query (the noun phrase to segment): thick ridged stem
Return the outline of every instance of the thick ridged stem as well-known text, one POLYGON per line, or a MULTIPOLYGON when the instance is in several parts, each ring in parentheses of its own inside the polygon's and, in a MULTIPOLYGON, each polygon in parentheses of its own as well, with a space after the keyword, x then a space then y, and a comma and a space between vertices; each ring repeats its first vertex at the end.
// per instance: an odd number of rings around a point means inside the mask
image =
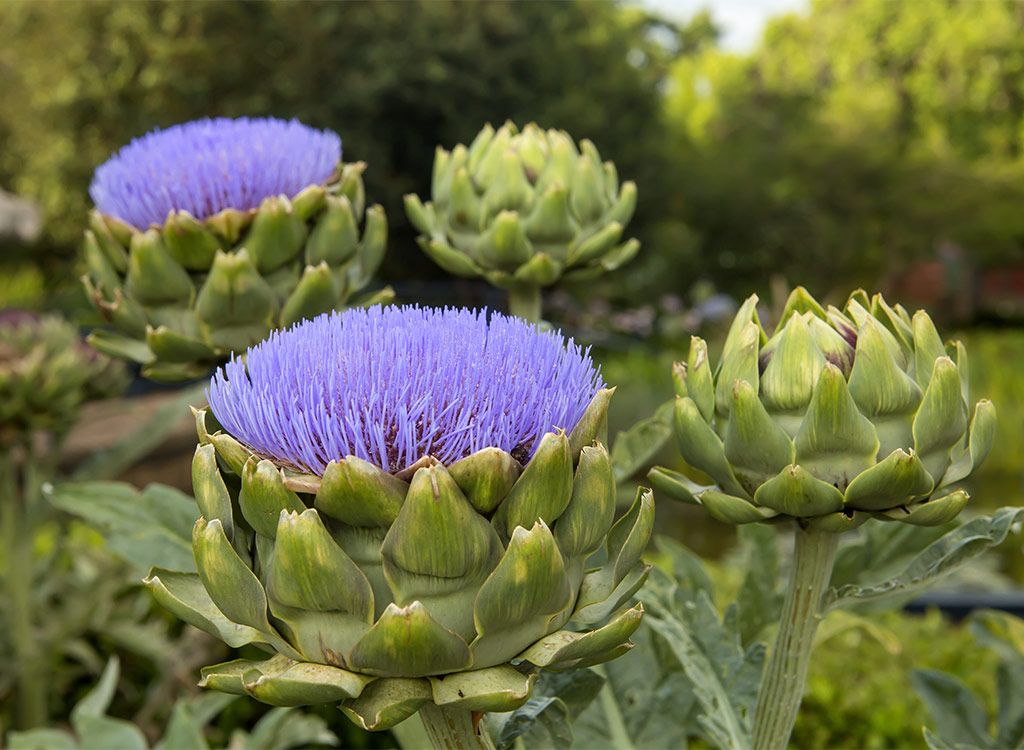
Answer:
POLYGON ((17 464, 9 449, 0 457, 2 477, 2 517, 5 562, 4 577, 9 609, 7 620, 10 641, 14 651, 17 676, 17 725, 24 730, 45 724, 47 716, 47 697, 46 682, 34 628, 34 610, 32 592, 34 563, 33 556, 34 531, 29 503, 36 489, 35 485, 34 456, 28 448, 23 457, 23 479, 20 492, 17 474, 17 464))
POLYGON ((541 322, 541 297, 540 288, 536 286, 519 286, 509 289, 509 310, 510 314, 534 324, 541 322))
POLYGON ((440 707, 429 702, 421 708, 419 712, 428 736, 435 750, 494 750, 494 746, 489 735, 482 724, 482 715, 460 708, 440 707))
POLYGON ((793 564, 777 637, 767 667, 756 710, 752 744, 757 750, 779 750, 787 746, 801 704, 816 631, 823 616, 821 608, 822 598, 830 579, 839 539, 839 534, 812 529, 796 529, 793 564))

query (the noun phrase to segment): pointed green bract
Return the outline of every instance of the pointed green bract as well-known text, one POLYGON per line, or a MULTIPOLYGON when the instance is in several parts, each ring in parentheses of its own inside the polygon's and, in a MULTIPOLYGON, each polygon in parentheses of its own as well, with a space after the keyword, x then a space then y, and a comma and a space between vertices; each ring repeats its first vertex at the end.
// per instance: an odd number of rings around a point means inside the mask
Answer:
POLYGON ((521 651, 523 647, 546 634, 554 617, 570 606, 573 594, 561 554, 553 536, 543 521, 538 521, 530 531, 517 526, 500 562, 480 588, 474 604, 474 615, 477 637, 471 644, 475 664, 483 666, 507 661, 521 651))
POLYGON ((757 486, 794 461, 794 449, 793 444, 786 432, 773 421, 758 398, 756 390, 746 380, 735 381, 733 388, 733 402, 723 445, 725 457, 731 464, 738 479, 748 493, 752 495, 757 486))
POLYGON ((301 513, 307 509, 296 494, 285 487, 282 473, 270 460, 258 460, 252 455, 244 464, 238 502, 243 516, 253 530, 265 537, 272 538, 276 535, 282 510, 301 513))
POLYGON ((897 506, 908 504, 930 493, 936 485, 916 454, 897 449, 879 463, 858 475, 850 484, 845 493, 845 505, 860 510, 883 510, 897 506))
POLYGON ((975 407, 975 411, 970 425, 968 449, 951 465, 939 482, 937 486, 944 486, 961 480, 982 463, 987 456, 994 440, 996 424, 996 415, 994 405, 989 401, 983 398, 975 407))
POLYGON ((578 461, 578 457, 583 448, 591 445, 596 440, 607 444, 607 414, 610 401, 616 389, 612 388, 601 388, 594 396, 583 415, 569 434, 569 451, 574 461, 578 461))
MULTIPOLYGON (((782 412, 805 408, 810 401, 819 375, 826 364, 824 356, 818 347, 805 320, 795 311, 778 336, 778 342, 762 375, 760 386, 761 396, 769 412, 782 412)), ((723 375, 726 370, 727 362, 723 360, 723 375)))
POLYGON ((757 505, 771 509, 781 514, 800 518, 819 516, 843 510, 843 495, 837 488, 814 477, 800 465, 790 465, 759 487, 754 496, 754 501, 757 505))
POLYGON ((839 488, 842 492, 854 478, 874 464, 879 446, 878 437, 870 421, 859 412, 840 370, 828 363, 822 371, 806 414, 794 441, 797 462, 820 479, 839 488))
POLYGON ((190 304, 195 295, 195 288, 188 274, 168 253, 159 233, 154 229, 132 236, 127 273, 124 285, 125 292, 144 305, 190 304))
POLYGON ((323 313, 333 310, 340 295, 339 283, 325 261, 316 266, 307 266, 298 284, 283 306, 281 312, 281 327, 288 327, 303 319, 311 319, 323 313))
POLYGON ((209 267, 217 251, 224 249, 220 240, 206 227, 186 211, 180 211, 169 215, 164 226, 163 237, 169 254, 184 268, 190 270, 201 270, 209 267))
POLYGON ((391 603, 381 617, 354 647, 347 660, 354 669, 374 675, 388 677, 417 677, 440 674, 466 669, 472 665, 471 651, 463 639, 434 620, 420 602, 415 602, 403 608, 391 603))
POLYGON ((250 643, 263 642, 264 638, 257 629, 231 621, 217 608, 204 587, 198 574, 154 568, 143 582, 152 591, 157 602, 186 622, 222 640, 230 646, 236 648, 250 643))
POLYGON ((525 675, 507 664, 499 666, 465 672, 438 678, 430 678, 433 703, 438 706, 455 707, 474 712, 505 712, 512 711, 524 704, 528 699, 537 675, 525 675))
POLYGON ((276 539, 273 563, 267 585, 270 596, 286 606, 315 611, 338 611, 353 615, 370 625, 374 608, 373 593, 365 576, 328 533, 315 510, 310 509, 299 513, 282 511, 276 539))
MULTIPOLYGON (((715 410, 720 413, 728 413, 733 403, 733 389, 736 382, 743 381, 757 389, 759 383, 758 350, 761 332, 756 323, 750 321, 740 332, 733 347, 723 357, 717 387, 715 391, 715 410)), ((701 413, 705 413, 702 408, 701 413)))
POLYGON ((757 522, 772 518, 778 515, 778 511, 769 508, 759 507, 748 500, 711 489, 704 491, 698 496, 701 504, 713 518, 724 523, 741 524, 757 522))
POLYGON ((568 438, 562 433, 547 433, 543 437, 534 455, 505 500, 499 507, 494 518, 494 527, 505 538, 510 538, 517 525, 530 529, 539 518, 553 524, 566 508, 571 498, 573 475, 572 459, 568 438))
POLYGON ((374 678, 327 665, 304 662, 284 662, 271 660, 242 673, 241 679, 245 692, 254 698, 269 705, 289 707, 332 703, 347 699, 357 698, 374 678))
POLYGON ((941 526, 951 521, 963 510, 969 499, 969 495, 963 490, 958 490, 941 498, 929 500, 907 509, 897 509, 886 511, 885 516, 897 520, 919 526, 941 526))
POLYGON ((316 494, 315 507, 326 515, 353 526, 387 527, 397 518, 408 491, 408 484, 368 462, 353 456, 339 461, 333 461, 328 464, 316 494))
POLYGON ((522 472, 522 465, 509 454, 497 448, 484 448, 448 466, 448 471, 466 497, 476 510, 482 513, 490 513, 504 500, 522 472))
POLYGON ((405 606, 420 601, 430 607, 431 614, 447 627, 469 639, 474 631, 472 605, 479 587, 497 563, 503 547, 490 523, 474 509, 443 466, 436 464, 416 471, 401 511, 384 538, 381 549, 383 571, 396 603, 405 606))
POLYGON ((386 678, 376 680, 368 685, 357 699, 343 701, 339 707, 354 723, 368 731, 380 731, 389 729, 417 712, 421 706, 432 700, 433 695, 430 684, 426 679, 386 678))
POLYGON ((544 637, 516 657, 541 667, 560 663, 567 664, 605 652, 626 642, 639 626, 642 619, 643 609, 640 604, 633 608, 619 613, 606 625, 596 630, 588 632, 559 631, 544 637))
POLYGON ((554 532, 559 548, 566 559, 589 556, 600 547, 613 522, 615 510, 615 482, 609 454, 602 444, 597 443, 582 450, 573 482, 571 498, 567 508, 554 525, 554 532))
POLYGON ((703 420, 695 403, 689 398, 677 399, 675 403, 674 420, 678 446, 685 461, 695 468, 709 475, 724 488, 736 494, 743 495, 744 491, 738 482, 726 458, 721 440, 711 427, 703 420))
POLYGON ((208 519, 216 519, 220 521, 225 533, 229 539, 233 537, 234 529, 231 498, 223 479, 217 468, 216 453, 213 444, 197 445, 192 464, 192 480, 194 493, 201 515, 208 519))
POLYGON ((779 332, 786 324, 794 313, 802 316, 807 312, 822 320, 826 319, 826 312, 821 306, 808 292, 804 287, 798 285, 790 294, 780 317, 775 333, 779 332))
POLYGON ((870 418, 898 414, 909 414, 916 410, 921 401, 922 393, 916 383, 901 367, 895 356, 896 341, 888 342, 891 336, 874 318, 868 318, 866 323, 861 327, 858 334, 855 364, 849 378, 849 389, 859 409, 870 418))
POLYGON ((913 424, 914 447, 933 476, 940 479, 948 465, 949 451, 963 435, 967 427, 966 407, 962 399, 959 377, 954 363, 946 356, 936 360, 924 397, 913 424))
POLYGON ((253 573, 239 557, 225 535, 220 521, 216 519, 210 521, 200 518, 196 523, 193 540, 197 568, 203 584, 216 606, 231 620, 263 632, 268 631, 266 596, 262 585, 253 573))
POLYGON ((715 387, 713 381, 706 343, 698 337, 691 337, 690 349, 685 371, 685 393, 680 393, 680 388, 677 384, 677 394, 681 397, 689 396, 693 399, 705 421, 710 422, 713 416, 715 387))

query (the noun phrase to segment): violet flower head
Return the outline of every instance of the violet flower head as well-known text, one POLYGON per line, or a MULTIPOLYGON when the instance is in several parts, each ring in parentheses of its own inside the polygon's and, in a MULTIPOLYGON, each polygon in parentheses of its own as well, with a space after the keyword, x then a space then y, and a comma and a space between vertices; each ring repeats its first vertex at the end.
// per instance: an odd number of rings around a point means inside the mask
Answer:
POLYGON ((169 212, 184 210, 201 220, 228 208, 247 210, 256 208, 264 198, 280 195, 292 197, 310 185, 323 183, 331 174, 341 158, 341 140, 336 133, 309 128, 296 120, 286 121, 274 118, 201 119, 149 133, 130 142, 96 170, 89 192, 100 213, 111 215, 139 229, 164 222, 169 212))
POLYGON ((395 474, 428 454, 448 464, 485 447, 496 447, 525 459, 531 456, 542 435, 559 427, 570 432, 604 383, 588 352, 555 332, 541 332, 519 319, 487 311, 389 306, 326 314, 276 333, 227 364, 213 376, 207 393, 213 413, 224 429, 256 453, 297 470, 322 474, 329 462, 353 455, 395 474))

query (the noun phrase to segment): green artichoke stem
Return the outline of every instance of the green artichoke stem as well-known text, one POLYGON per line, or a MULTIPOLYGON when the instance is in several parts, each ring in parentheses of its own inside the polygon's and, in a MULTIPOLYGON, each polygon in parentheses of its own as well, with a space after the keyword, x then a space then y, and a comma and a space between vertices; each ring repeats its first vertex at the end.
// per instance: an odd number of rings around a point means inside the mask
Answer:
POLYGON ((435 750, 494 750, 495 747, 483 724, 482 714, 476 715, 471 711, 463 708, 438 706, 432 703, 427 703, 419 711, 426 732, 435 750))
POLYGON ((509 314, 519 317, 527 322, 535 324, 541 322, 541 297, 540 288, 536 286, 513 286, 509 291, 509 314))
POLYGON ((19 492, 16 460, 9 449, 0 458, 2 476, 0 485, 5 556, 4 581, 9 601, 8 608, 7 627, 16 662, 18 709, 18 728, 29 729, 45 724, 47 716, 47 690, 34 625, 34 610, 32 594, 33 548, 34 532, 30 517, 29 499, 36 489, 34 454, 26 447, 23 458, 23 492, 19 492))
POLYGON ((793 564, 777 636, 760 690, 755 716, 752 744, 755 749, 779 749, 787 746, 801 704, 816 631, 823 615, 821 606, 823 595, 830 580, 840 535, 812 527, 805 530, 798 527, 795 533, 793 564))

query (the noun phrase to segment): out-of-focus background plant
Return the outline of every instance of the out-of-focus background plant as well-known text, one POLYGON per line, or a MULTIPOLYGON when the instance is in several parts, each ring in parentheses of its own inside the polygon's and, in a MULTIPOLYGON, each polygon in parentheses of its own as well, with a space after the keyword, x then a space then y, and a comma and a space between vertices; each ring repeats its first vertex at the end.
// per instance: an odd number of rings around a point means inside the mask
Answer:
MULTIPOLYGON (((591 139, 640 193, 629 231, 643 246, 634 262, 593 282, 563 283, 544 295, 544 316, 595 347, 606 380, 620 387, 609 412, 611 435, 653 412, 671 396, 670 363, 685 356, 691 332, 705 337, 716 351, 738 300, 755 290, 779 314, 790 286, 805 283, 820 300, 838 303, 859 283, 910 309, 926 304, 945 335, 963 339, 971 353, 972 389, 997 403, 1000 423, 991 456, 970 482, 973 511, 1024 502, 1024 460, 1019 433, 1024 416, 1024 48, 1024 8, 1013 0, 895 3, 884 0, 835 0, 772 19, 753 49, 724 48, 715 8, 683 18, 658 15, 653 6, 609 3, 140 3, 6 2, 0 10, 0 306, 59 313, 87 326, 97 322, 81 291, 76 253, 90 206, 87 189, 95 167, 128 141, 152 129, 207 116, 273 115, 340 132, 346 161, 364 160, 367 197, 388 212, 390 236, 380 273, 403 301, 503 305, 505 298, 482 282, 451 279, 418 248, 401 202, 407 192, 428 196, 435 147, 468 143, 485 122, 533 122, 591 139)), ((106 714, 134 721, 148 742, 177 746, 205 725, 209 745, 274 747, 335 742, 312 712, 273 713, 250 701, 196 703, 195 665, 228 658, 226 649, 164 613, 137 584, 139 577, 93 529, 123 522, 133 491, 123 486, 119 504, 86 513, 53 497, 21 546, 1 549, 5 578, 31 580, 42 668, 49 676, 42 720, 18 710, 14 650, 4 642, 0 668, 0 729, 70 721, 65 747, 106 729, 106 714), (179 720, 173 743, 164 734, 172 715, 179 720), (113 654, 121 656, 120 671, 103 671, 113 654)), ((822 627, 844 646, 816 663, 793 742, 797 746, 921 747, 924 723, 952 744, 928 713, 940 703, 913 697, 908 664, 954 673, 995 716, 994 654, 964 658, 973 641, 967 629, 933 612, 924 617, 889 611, 874 627, 822 627)), ((36 422, 10 456, 15 492, 35 497, 54 476, 168 484, 189 492, 190 427, 178 417, 199 391, 158 390, 137 380, 125 397, 87 405, 56 441, 36 422), (43 468, 24 478, 26 446, 43 468)), ((728 591, 735 531, 696 512, 662 503, 663 528, 714 562, 711 577, 728 591)), ((1024 564, 1019 541, 1007 541, 983 572, 958 583, 985 590, 1021 588, 1024 564)), ((348 746, 387 746, 391 738, 357 733, 328 712, 332 728, 348 746)), ((188 497, 174 496, 163 524, 190 526, 188 497)), ((137 534, 142 523, 122 529, 119 544, 158 544, 137 534)), ((679 460, 670 446, 656 458, 668 467, 679 460)))

